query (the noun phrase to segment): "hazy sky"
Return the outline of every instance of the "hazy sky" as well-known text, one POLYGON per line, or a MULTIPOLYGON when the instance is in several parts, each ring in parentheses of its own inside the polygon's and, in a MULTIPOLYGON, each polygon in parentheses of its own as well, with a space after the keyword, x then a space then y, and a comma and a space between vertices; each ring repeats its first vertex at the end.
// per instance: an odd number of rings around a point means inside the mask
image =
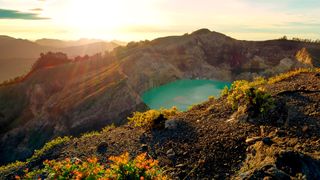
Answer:
POLYGON ((206 28, 223 33, 238 39, 257 40, 276 38, 285 35, 292 37, 296 37, 320 39, 320 0, 111 0, 0 0, 0 34, 7 35, 19 38, 33 39, 44 38, 72 39, 85 38, 100 38, 108 40, 114 39, 127 41, 134 40, 152 39, 160 36, 177 35, 191 32, 201 28, 206 28))

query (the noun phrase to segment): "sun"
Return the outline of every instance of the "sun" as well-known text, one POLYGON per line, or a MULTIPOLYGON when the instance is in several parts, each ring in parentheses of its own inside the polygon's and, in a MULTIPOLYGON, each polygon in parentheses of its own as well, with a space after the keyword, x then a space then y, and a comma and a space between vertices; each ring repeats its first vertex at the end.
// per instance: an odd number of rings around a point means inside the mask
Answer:
POLYGON ((128 0, 116 0, 118 1, 110 0, 69 0, 67 7, 64 11, 62 20, 63 26, 68 27, 71 31, 79 36, 89 37, 99 37, 99 34, 118 33, 118 32, 127 30, 133 27, 141 26, 139 27, 158 24, 162 22, 161 18, 159 13, 157 13, 156 6, 149 0, 140 0, 138 4, 136 1, 128 0))
POLYGON ((72 28, 77 28, 81 31, 86 31, 86 30, 106 28, 113 29, 120 25, 123 21, 123 17, 120 11, 122 5, 120 1, 98 0, 92 0, 88 1, 84 0, 72 0, 69 4, 68 12, 66 12, 65 17, 65 23, 69 26, 74 27, 72 28))

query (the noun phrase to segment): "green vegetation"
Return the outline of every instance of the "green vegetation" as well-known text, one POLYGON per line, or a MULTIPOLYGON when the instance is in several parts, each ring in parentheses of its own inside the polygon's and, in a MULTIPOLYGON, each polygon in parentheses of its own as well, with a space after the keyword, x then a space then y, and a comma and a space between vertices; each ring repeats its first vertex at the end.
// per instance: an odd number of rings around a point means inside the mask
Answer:
POLYGON ((229 90, 228 86, 225 86, 221 92, 220 95, 222 97, 228 95, 229 91, 229 90))
POLYGON ((318 73, 320 72, 320 68, 308 68, 310 69, 305 68, 301 68, 299 69, 295 69, 297 70, 290 71, 286 73, 283 73, 279 75, 269 78, 267 82, 269 84, 273 84, 275 83, 283 80, 297 75, 302 73, 313 72, 318 72, 318 73))
POLYGON ((303 48, 297 52, 295 56, 296 58, 296 59, 305 64, 312 64, 312 57, 310 53, 308 52, 306 48, 303 48))
POLYGON ((38 159, 46 153, 58 145, 70 141, 70 137, 62 137, 64 138, 59 137, 47 143, 39 150, 35 150, 34 153, 31 157, 26 160, 26 162, 17 161, 13 163, 3 166, 0 167, 0 175, 7 172, 18 171, 16 170, 23 169, 29 163, 34 161, 38 159))
POLYGON ((30 162, 36 159, 37 159, 53 148, 56 147, 56 146, 66 142, 70 141, 70 137, 59 137, 55 139, 52 139, 54 140, 48 142, 39 150, 35 150, 33 156, 31 158, 27 159, 27 162, 30 162))
MULTIPOLYGON (((125 153, 119 156, 113 156, 109 157, 110 163, 106 164, 99 163, 97 158, 88 158, 85 162, 78 159, 70 159, 68 158, 62 161, 56 161, 54 160, 50 161, 46 160, 43 164, 44 164, 44 168, 29 172, 25 170, 25 174, 21 179, 37 179, 42 177, 46 177, 49 179, 115 179, 130 179, 134 180, 149 179, 156 179, 154 180, 166 179, 166 176, 163 175, 163 172, 159 166, 157 161, 152 159, 148 159, 145 153, 139 155, 133 159, 130 160, 129 153, 125 153)), ((15 178, 20 179, 20 177, 18 176, 15 178)))
POLYGON ((213 96, 209 96, 208 99, 210 101, 215 99, 215 97, 213 96))
POLYGON ((255 114, 253 115, 258 115, 259 113, 263 114, 267 112, 272 108, 274 103, 272 98, 270 94, 269 94, 262 88, 256 88, 253 86, 247 81, 242 80, 240 81, 236 81, 232 84, 231 89, 231 90, 228 94, 227 98, 229 105, 230 103, 233 109, 238 109, 239 105, 244 105, 248 108, 251 108, 251 111, 255 114))
POLYGON ((40 54, 40 58, 34 63, 31 69, 31 71, 35 71, 42 68, 51 67, 67 63, 71 62, 71 61, 67 56, 66 54, 59 52, 55 53, 51 52, 49 52, 45 54, 43 53, 40 54))
MULTIPOLYGON (((28 163, 32 162, 37 160, 43 156, 49 151, 55 147, 63 143, 65 143, 71 140, 71 137, 59 137, 55 139, 52 139, 54 140, 48 142, 39 150, 35 150, 33 155, 24 162, 18 161, 5 165, 0 167, 0 178, 2 173, 11 172, 17 171, 26 167, 27 167, 28 163)), ((103 132, 109 132, 110 130, 115 128, 115 125, 113 124, 110 125, 105 127, 100 131, 102 132, 94 131, 83 134, 80 138, 88 138, 94 136, 99 135, 103 132)), ((36 171, 34 171, 30 174, 34 173, 35 175, 36 171)))
POLYGON ((96 131, 92 131, 87 133, 82 134, 80 138, 87 138, 100 135, 100 132, 96 131))
POLYGON ((282 36, 284 37, 280 37, 279 40, 285 40, 285 41, 289 40, 298 42, 311 43, 320 44, 320 39, 313 40, 311 39, 302 38, 294 37, 291 39, 290 39, 286 36, 282 36))
POLYGON ((107 126, 103 128, 101 132, 108 132, 117 127, 112 123, 112 124, 107 126))
POLYGON ((23 76, 18 76, 14 78, 7 80, 6 80, 1 83, 0 82, 0 86, 3 86, 13 84, 18 83, 22 81, 26 78, 26 75, 21 75, 23 76))
POLYGON ((110 131, 115 128, 117 127, 113 124, 110 125, 106 126, 99 132, 100 131, 93 131, 81 134, 80 138, 87 138, 95 136, 101 135, 101 133, 109 132, 110 131))
POLYGON ((226 86, 221 92, 221 96, 227 96, 227 100, 234 110, 237 109, 240 105, 244 105, 247 109, 253 112, 253 116, 257 116, 257 115, 266 113, 274 106, 274 102, 272 96, 268 93, 266 91, 262 86, 265 85, 269 85, 297 75, 301 73, 308 72, 320 72, 320 68, 314 68, 310 69, 302 68, 298 69, 284 73, 278 75, 267 79, 260 77, 255 78, 253 82, 249 82, 245 80, 241 80, 235 81, 229 90, 226 86))
POLYGON ((163 115, 164 118, 168 119, 173 116, 180 112, 178 110, 176 107, 172 107, 171 109, 149 110, 145 112, 134 112, 132 117, 128 117, 129 123, 130 123, 137 127, 146 127, 150 128, 155 120, 162 115, 163 115))
POLYGON ((28 164, 25 162, 17 161, 12 163, 11 163, 4 166, 1 166, 0 169, 0 177, 4 176, 2 175, 7 173, 9 172, 13 172, 19 170, 17 169, 22 169, 28 164))

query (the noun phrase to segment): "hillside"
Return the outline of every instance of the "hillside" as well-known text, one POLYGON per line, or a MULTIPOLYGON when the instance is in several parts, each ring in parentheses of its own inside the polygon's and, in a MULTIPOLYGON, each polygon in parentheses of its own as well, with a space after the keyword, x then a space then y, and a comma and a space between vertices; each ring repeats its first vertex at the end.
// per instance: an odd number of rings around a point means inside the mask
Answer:
POLYGON ((126 117, 136 110, 147 110, 146 106, 141 99, 141 94, 148 89, 179 79, 209 79, 229 81, 240 79, 250 80, 256 76, 270 76, 296 68, 303 67, 317 67, 319 63, 319 55, 320 48, 318 44, 284 40, 276 40, 256 42, 250 41, 239 41, 219 33, 204 29, 185 35, 160 38, 152 41, 132 42, 125 47, 117 47, 105 57, 99 57, 84 61, 68 63, 57 66, 43 68, 33 72, 22 82, 0 87, 0 146, 5 148, 0 148, 0 163, 3 164, 17 160, 23 160, 32 155, 34 149, 40 148, 45 142, 59 136, 70 135, 76 136, 86 131, 97 130, 106 125, 114 123, 118 125, 126 123, 126 117))
MULTIPOLYGON (((109 163, 107 157, 125 152, 129 152, 132 156, 145 152, 151 157, 158 160, 160 165, 169 179, 201 179, 205 178, 226 179, 261 179, 265 178, 286 179, 320 179, 320 135, 319 131, 320 125, 320 69, 314 71, 304 70, 287 73, 267 80, 258 79, 249 85, 254 88, 270 94, 274 105, 264 114, 254 115, 250 105, 241 100, 238 109, 233 109, 229 100, 233 93, 237 91, 237 86, 241 89, 247 87, 246 81, 238 81, 228 93, 218 99, 210 99, 206 102, 195 106, 189 110, 170 117, 161 129, 157 124, 153 129, 146 126, 136 127, 132 124, 127 124, 116 128, 111 126, 106 128, 102 131, 89 133, 77 138, 66 138, 62 140, 48 143, 45 148, 29 159, 27 163, 18 163, 5 167, 0 168, 0 176, 7 177, 18 175, 23 175, 22 170, 27 168, 31 171, 38 168, 45 159, 61 161, 67 158, 83 161, 87 158, 97 157, 100 163, 109 163), (242 107, 247 108, 244 112, 242 107), (239 83, 243 85, 235 86, 239 83)), ((262 101, 267 103, 267 98, 262 101)))
POLYGON ((29 71, 33 63, 34 63, 41 53, 52 52, 62 52, 67 54, 71 57, 89 55, 93 55, 97 53, 103 53, 106 51, 110 51, 119 45, 113 42, 110 42, 82 40, 69 42, 56 40, 41 40, 34 42, 27 40, 21 39, 17 39, 7 36, 0 36, 0 82, 25 74, 29 71))

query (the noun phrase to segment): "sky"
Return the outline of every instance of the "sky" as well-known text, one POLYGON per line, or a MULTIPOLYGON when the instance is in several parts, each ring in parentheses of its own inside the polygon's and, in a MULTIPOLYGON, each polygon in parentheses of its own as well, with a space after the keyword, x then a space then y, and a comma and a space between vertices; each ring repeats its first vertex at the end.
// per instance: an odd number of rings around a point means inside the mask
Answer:
POLYGON ((20 38, 33 40, 43 38, 49 38, 71 40, 82 38, 129 41, 135 41, 148 39, 150 40, 159 37, 189 33, 201 28, 207 28, 211 30, 223 33, 237 39, 246 40, 262 40, 279 38, 283 36, 316 39, 320 39, 320 0, 314 0, 204 0, 0 0, 0 34, 20 38))

